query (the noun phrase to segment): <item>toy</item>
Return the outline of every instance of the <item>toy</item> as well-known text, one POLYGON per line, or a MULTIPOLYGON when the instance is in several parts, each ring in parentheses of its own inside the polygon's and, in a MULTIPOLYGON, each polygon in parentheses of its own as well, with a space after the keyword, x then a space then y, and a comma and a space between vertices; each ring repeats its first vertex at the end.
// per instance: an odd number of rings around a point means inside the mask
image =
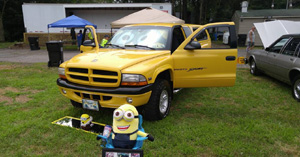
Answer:
POLYGON ((105 124, 91 121, 93 119, 88 118, 88 115, 84 114, 81 117, 82 119, 69 116, 66 116, 52 122, 52 124, 55 124, 60 126, 69 127, 86 132, 86 133, 90 133, 95 135, 99 135, 100 132, 101 134, 103 130, 106 125, 105 124), (86 124, 94 124, 89 129, 85 128, 86 129, 81 128, 86 124), (83 118, 87 118, 86 120, 83 118))
POLYGON ((80 127, 85 130, 91 130, 89 129, 93 127, 93 122, 92 124, 93 117, 88 115, 89 114, 82 114, 80 120, 81 120, 80 127))
POLYGON ((113 123, 111 137, 110 135, 107 139, 105 136, 99 135, 98 134, 97 139, 101 138, 106 140, 107 141, 106 146, 106 148, 113 148, 134 149, 141 149, 143 142, 143 140, 147 139, 151 141, 154 141, 154 137, 149 134, 144 132, 144 130, 141 125, 142 123, 142 116, 138 114, 138 112, 134 106, 127 104, 125 104, 116 109, 113 114, 113 123))

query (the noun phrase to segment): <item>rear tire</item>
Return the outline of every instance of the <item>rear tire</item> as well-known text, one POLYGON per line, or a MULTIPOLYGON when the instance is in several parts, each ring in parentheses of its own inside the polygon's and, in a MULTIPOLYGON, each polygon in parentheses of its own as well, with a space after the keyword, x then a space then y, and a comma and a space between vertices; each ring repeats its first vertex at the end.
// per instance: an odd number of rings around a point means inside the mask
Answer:
POLYGON ((142 113, 145 119, 148 120, 153 121, 160 120, 164 118, 168 115, 170 109, 171 103, 171 90, 169 82, 166 80, 161 79, 157 79, 154 84, 154 85, 151 96, 148 102, 144 107, 142 111, 142 113))
POLYGON ((256 63, 253 58, 250 62, 250 73, 253 75, 258 76, 260 73, 259 69, 257 68, 256 63))
POLYGON ((82 108, 82 103, 79 103, 75 101, 71 100, 70 100, 72 105, 75 107, 80 108, 82 108))
POLYGON ((299 102, 300 102, 300 75, 299 75, 297 76, 296 76, 294 80, 292 86, 293 84, 292 89, 292 94, 295 99, 299 102))

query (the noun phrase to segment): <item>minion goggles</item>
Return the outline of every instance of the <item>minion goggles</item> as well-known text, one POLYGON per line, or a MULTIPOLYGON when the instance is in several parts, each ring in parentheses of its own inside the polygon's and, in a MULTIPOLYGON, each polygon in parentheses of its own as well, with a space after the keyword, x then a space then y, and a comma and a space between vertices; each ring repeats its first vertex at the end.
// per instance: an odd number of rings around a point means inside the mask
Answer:
POLYGON ((86 124, 92 121, 92 117, 87 114, 83 114, 80 119, 82 124, 86 124))
POLYGON ((132 121, 134 118, 138 118, 139 116, 137 115, 136 117, 133 112, 134 111, 128 110, 129 111, 124 111, 121 109, 116 109, 114 112, 113 117, 118 121, 122 120, 123 119, 128 122, 132 121))

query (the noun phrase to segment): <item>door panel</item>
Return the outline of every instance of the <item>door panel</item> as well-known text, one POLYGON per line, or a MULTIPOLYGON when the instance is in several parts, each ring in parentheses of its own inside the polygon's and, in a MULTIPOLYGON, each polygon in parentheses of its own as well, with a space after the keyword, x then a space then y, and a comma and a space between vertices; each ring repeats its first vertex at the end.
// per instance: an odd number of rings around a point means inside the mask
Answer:
POLYGON ((259 69, 265 71, 265 70, 270 68, 268 68, 269 64, 267 62, 267 57, 269 53, 268 51, 262 50, 257 50, 259 51, 255 51, 258 52, 254 55, 255 57, 256 64, 258 68, 259 69))
POLYGON ((280 39, 272 45, 270 47, 268 51, 269 52, 267 56, 266 61, 268 65, 267 66, 266 72, 271 74, 274 77, 279 78, 278 71, 278 57, 279 57, 282 50, 285 45, 289 40, 289 38, 283 38, 281 39, 280 39))
POLYGON ((281 80, 289 81, 289 71, 293 68, 294 62, 295 62, 297 58, 295 52, 297 47, 298 47, 300 40, 300 38, 295 38, 291 40, 284 49, 281 54, 278 55, 277 60, 277 72, 281 80))
POLYGON ((224 86, 232 86, 235 84, 236 74, 237 54, 235 33, 234 24, 230 22, 226 23, 219 23, 209 24, 201 27, 194 32, 178 47, 172 55, 174 64, 174 88, 201 87, 224 86), (205 48, 190 50, 185 49, 186 45, 193 41, 200 34, 207 31, 209 34, 209 39, 211 39, 211 44, 212 48, 205 48), (231 37, 228 45, 224 45, 222 41, 224 39, 220 36, 226 31, 229 31, 231 37))

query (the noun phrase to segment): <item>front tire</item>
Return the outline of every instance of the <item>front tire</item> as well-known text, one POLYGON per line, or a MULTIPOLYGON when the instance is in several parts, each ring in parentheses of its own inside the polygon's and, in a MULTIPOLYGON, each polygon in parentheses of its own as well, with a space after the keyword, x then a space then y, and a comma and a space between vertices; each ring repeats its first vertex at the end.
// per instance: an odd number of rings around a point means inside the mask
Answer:
POLYGON ((253 58, 250 62, 250 73, 253 75, 258 76, 260 74, 259 70, 256 65, 256 63, 253 58))
POLYGON ((292 91, 293 96, 299 103, 300 101, 300 75, 296 76, 293 82, 292 91))
POLYGON ((148 102, 144 107, 142 112, 145 119, 148 120, 154 121, 163 119, 164 118, 168 115, 170 109, 171 103, 171 90, 169 82, 166 80, 161 79, 157 79, 154 84, 154 85, 151 96, 148 102))

